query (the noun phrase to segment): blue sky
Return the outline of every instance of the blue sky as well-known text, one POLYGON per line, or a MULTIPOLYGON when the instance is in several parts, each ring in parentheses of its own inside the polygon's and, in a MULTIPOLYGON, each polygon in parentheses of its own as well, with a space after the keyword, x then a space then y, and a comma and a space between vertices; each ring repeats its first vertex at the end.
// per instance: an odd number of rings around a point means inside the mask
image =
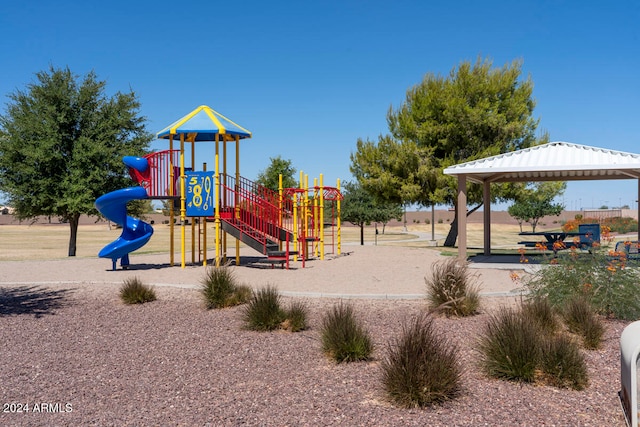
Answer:
MULTIPOLYGON (((185 2, 118 0, 99 2, 26 0, 5 2, 0 7, 2 66, 0 70, 0 111, 4 113, 8 94, 33 82, 38 71, 67 66, 80 77, 93 69, 107 84, 108 94, 133 89, 139 97, 150 132, 156 132, 204 103, 253 132, 253 138, 241 144, 241 175, 251 179, 268 166, 270 157, 282 156, 312 179, 323 173, 325 185, 335 185, 336 179, 351 180, 349 157, 359 137, 375 139, 387 131, 386 114, 390 106, 399 107, 408 88, 420 82, 427 72, 445 75, 462 61, 489 57, 498 68, 516 59, 523 60, 523 75, 532 77, 537 105, 533 116, 540 118, 539 131, 548 131, 552 139, 636 153, 640 153, 640 25, 640 2, 632 0, 609 2, 569 1, 349 1, 197 1, 185 2)), ((637 182, 628 180, 570 183, 563 199, 567 208, 628 205, 636 208, 637 182)), ((196 168, 205 161, 213 165, 212 144, 196 145, 196 168)), ((166 141, 154 141, 152 148, 168 149, 166 141)))

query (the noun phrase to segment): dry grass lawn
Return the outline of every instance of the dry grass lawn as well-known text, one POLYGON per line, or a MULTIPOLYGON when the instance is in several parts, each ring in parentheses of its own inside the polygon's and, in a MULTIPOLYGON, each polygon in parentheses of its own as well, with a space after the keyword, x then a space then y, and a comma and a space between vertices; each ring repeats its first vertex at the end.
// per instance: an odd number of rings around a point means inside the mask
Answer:
MULTIPOLYGON (((70 229, 68 224, 35 224, 31 225, 0 225, 0 261, 23 260, 60 259, 67 257, 70 229)), ((376 244, 422 247, 433 247, 430 225, 409 225, 405 233, 403 227, 387 227, 383 235, 381 226, 376 239, 374 226, 365 227, 364 239, 366 244, 376 244), (407 241, 413 239, 417 239, 420 235, 426 236, 427 240, 407 241)), ((110 227, 105 223, 79 226, 76 257, 96 257, 101 248, 121 235, 122 230, 114 227, 110 227)), ((170 249, 170 227, 165 224, 154 224, 154 234, 149 243, 137 252, 137 254, 168 253, 170 249)), ((492 226, 492 244, 495 248, 511 245, 512 248, 518 240, 517 234, 519 230, 517 226, 498 224, 492 226)), ((468 224, 469 247, 482 247, 482 224, 468 224)), ((354 226, 344 225, 342 229, 342 244, 360 243, 360 229, 354 226)), ((436 224, 435 233, 438 246, 441 246, 449 229, 449 224, 436 224)), ((175 226, 174 231, 174 253, 180 254, 180 226, 175 226)), ((187 251, 191 250, 192 230, 189 224, 185 229, 187 251)), ((208 248, 213 251, 213 224, 208 223, 208 248)), ((197 249, 198 229, 196 225, 194 241, 197 249)), ((330 236, 326 236, 325 245, 330 245, 332 241, 330 236)), ((229 246, 233 247, 235 239, 228 239, 229 246)), ((442 247, 433 249, 442 251, 442 247)))

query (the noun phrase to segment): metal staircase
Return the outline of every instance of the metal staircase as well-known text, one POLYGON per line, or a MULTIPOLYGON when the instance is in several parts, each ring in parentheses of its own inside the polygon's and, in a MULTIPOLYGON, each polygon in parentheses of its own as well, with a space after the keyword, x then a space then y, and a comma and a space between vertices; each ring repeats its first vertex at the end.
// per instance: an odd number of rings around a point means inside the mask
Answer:
POLYGON ((278 193, 249 180, 241 177, 237 180, 232 176, 221 174, 220 179, 221 185, 220 214, 221 226, 223 230, 255 250, 267 256, 267 262, 284 264, 288 265, 290 256, 295 254, 288 247, 293 238, 292 223, 288 202, 280 200, 278 193))

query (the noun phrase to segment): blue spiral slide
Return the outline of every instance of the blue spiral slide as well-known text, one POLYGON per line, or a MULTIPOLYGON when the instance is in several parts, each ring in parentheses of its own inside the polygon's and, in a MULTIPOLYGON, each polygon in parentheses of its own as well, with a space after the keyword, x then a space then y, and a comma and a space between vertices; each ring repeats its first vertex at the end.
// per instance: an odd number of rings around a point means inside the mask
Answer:
MULTIPOLYGON (((95 203, 95 207, 104 217, 122 227, 122 234, 115 241, 108 244, 97 255, 102 258, 111 258, 113 270, 116 269, 117 260, 121 258, 121 266, 126 269, 130 263, 128 254, 144 246, 150 239, 153 233, 153 226, 139 219, 127 215, 127 202, 140 199, 147 199, 148 195, 144 187, 138 186, 118 190, 108 193, 98 198, 95 203)), ((148 167, 148 161, 143 158, 127 156, 122 159, 128 167, 144 172, 148 167)))

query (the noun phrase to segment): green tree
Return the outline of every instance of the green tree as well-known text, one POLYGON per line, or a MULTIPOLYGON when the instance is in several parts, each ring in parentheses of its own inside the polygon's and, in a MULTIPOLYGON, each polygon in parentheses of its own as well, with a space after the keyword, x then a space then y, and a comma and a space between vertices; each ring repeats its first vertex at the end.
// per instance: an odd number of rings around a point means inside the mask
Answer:
POLYGON ((348 182, 344 184, 343 193, 344 198, 341 205, 341 219, 360 227, 360 237, 361 245, 364 245, 364 226, 369 225, 373 222, 379 222, 386 224, 389 220, 394 219, 400 220, 403 212, 402 206, 398 203, 386 201, 381 201, 375 198, 369 193, 357 182, 348 182))
POLYGON ((520 232, 523 232, 522 223, 531 221, 531 213, 528 205, 524 203, 515 202, 507 208, 507 211, 510 216, 517 220, 520 230, 520 232))
POLYGON ((147 215, 155 213, 155 209, 150 199, 145 199, 141 200, 133 200, 129 202, 127 206, 127 210, 128 214, 139 218, 144 219, 147 215))
POLYGON ((297 187, 297 182, 295 178, 296 170, 292 165, 292 161, 283 159, 280 155, 274 158, 270 158, 270 165, 264 170, 259 172, 256 182, 261 185, 274 191, 277 192, 279 188, 279 176, 282 175, 283 183, 283 188, 292 188, 297 187))
POLYGON ((153 137, 145 129, 145 118, 139 115, 140 104, 134 92, 116 93, 112 98, 105 95, 106 82, 98 80, 95 72, 90 72, 81 80, 67 68, 57 69, 52 66, 49 70, 36 73, 37 81, 28 84, 26 90, 18 90, 10 94, 5 114, 0 116, 0 185, 20 219, 31 218, 42 215, 58 217, 70 224, 69 256, 75 256, 79 217, 83 214, 97 215, 93 202, 102 194, 131 185, 121 158, 126 155, 143 155, 153 137))
MULTIPOLYGON (((377 142, 359 139, 356 152, 351 155, 351 171, 365 189, 377 196, 407 204, 415 203, 426 207, 435 204, 456 205, 456 177, 446 176, 441 172, 448 166, 532 146, 536 143, 535 132, 538 121, 532 118, 535 103, 532 97, 533 84, 530 78, 521 81, 521 61, 515 61, 500 68, 493 68, 491 61, 478 59, 475 64, 463 62, 446 77, 428 73, 421 82, 408 90, 405 101, 397 108, 390 107, 387 116, 390 135, 380 136, 377 142)), ((493 200, 511 200, 518 184, 501 184, 492 186, 493 200)), ((468 215, 482 206, 482 187, 471 183, 468 188, 468 202, 476 206, 468 211, 468 215)), ((452 223, 445 245, 453 246, 457 237, 457 216, 452 223)))
POLYGON ((564 210, 564 205, 557 203, 552 203, 555 198, 563 194, 566 188, 566 182, 537 182, 528 185, 521 190, 519 194, 515 196, 515 201, 507 210, 510 216, 516 218, 520 225, 520 230, 522 233, 522 222, 527 222, 531 224, 533 233, 535 232, 539 220, 545 216, 558 215, 564 210))

